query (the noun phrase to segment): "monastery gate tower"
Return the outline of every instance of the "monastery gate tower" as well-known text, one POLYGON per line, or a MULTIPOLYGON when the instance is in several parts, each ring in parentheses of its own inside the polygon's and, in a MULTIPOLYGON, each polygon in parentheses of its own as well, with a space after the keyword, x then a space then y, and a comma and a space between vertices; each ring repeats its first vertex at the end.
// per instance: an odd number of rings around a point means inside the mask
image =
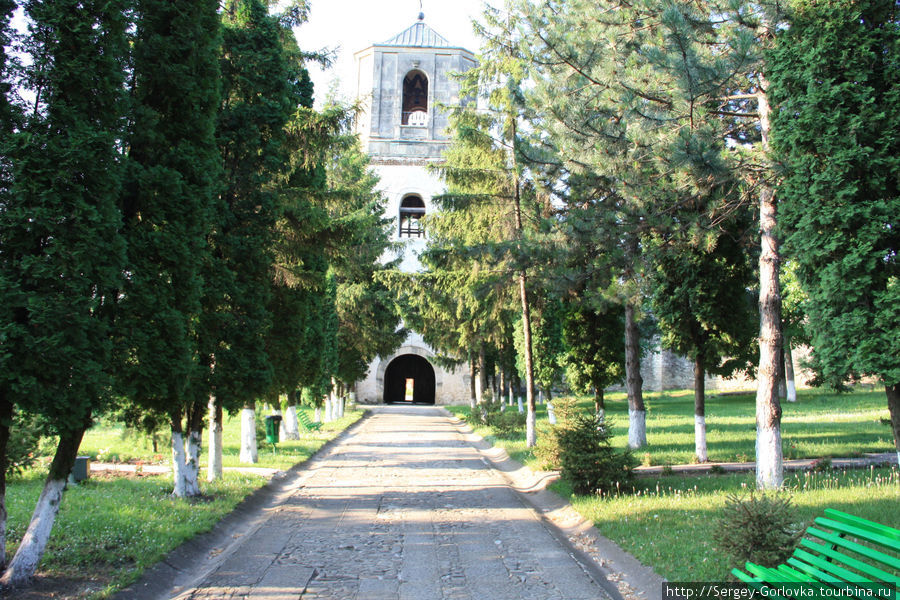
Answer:
MULTIPOLYGON (((357 95, 364 108, 358 120, 357 131, 380 179, 380 188, 386 200, 386 215, 394 221, 393 240, 403 242, 401 270, 413 273, 421 269, 417 256, 425 246, 425 232, 420 219, 433 209, 432 198, 444 191, 443 182, 426 168, 428 164, 440 161, 442 151, 448 146, 447 117, 436 105, 459 103, 459 85, 450 74, 467 70, 476 64, 474 55, 466 49, 453 45, 424 23, 424 15, 420 13, 418 21, 386 42, 375 44, 355 54, 357 73, 357 95)), ((356 383, 356 399, 363 404, 410 402, 425 404, 467 404, 470 394, 469 375, 465 366, 447 370, 440 367, 433 359, 435 352, 413 331, 394 355, 374 359, 365 379, 356 383)))

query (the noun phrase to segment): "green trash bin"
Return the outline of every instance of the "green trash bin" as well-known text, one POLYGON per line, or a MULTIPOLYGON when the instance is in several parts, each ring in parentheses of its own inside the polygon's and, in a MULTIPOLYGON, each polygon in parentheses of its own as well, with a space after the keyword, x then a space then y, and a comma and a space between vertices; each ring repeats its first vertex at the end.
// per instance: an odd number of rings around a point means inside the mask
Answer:
POLYGON ((265 416, 266 437, 268 442, 274 445, 279 442, 279 436, 280 424, 282 420, 282 416, 278 415, 265 416))

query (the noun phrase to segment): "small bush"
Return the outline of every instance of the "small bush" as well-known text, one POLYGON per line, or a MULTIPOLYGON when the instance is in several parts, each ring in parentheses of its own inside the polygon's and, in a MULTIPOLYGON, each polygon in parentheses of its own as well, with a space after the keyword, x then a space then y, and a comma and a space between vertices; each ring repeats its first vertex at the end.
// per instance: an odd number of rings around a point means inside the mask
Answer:
POLYGON ((765 566, 772 566, 785 562, 799 543, 805 528, 803 523, 798 522, 796 511, 788 495, 776 493, 761 493, 751 492, 748 497, 742 497, 732 494, 728 496, 721 515, 717 520, 714 532, 714 541, 718 549, 730 557, 733 563, 741 565, 748 561, 765 566))
POLYGON ((611 433, 609 420, 604 420, 595 415, 580 414, 560 428, 556 434, 559 446, 559 463, 562 473, 562 477, 571 483, 576 494, 610 493, 619 488, 628 488, 633 475, 635 461, 629 451, 618 452, 611 447, 611 433))
POLYGON ((525 427, 526 415, 514 410, 503 410, 503 402, 490 400, 490 396, 486 390, 485 395, 487 401, 478 404, 466 420, 473 424, 491 427, 497 436, 503 438, 514 437, 525 427))
POLYGON ((10 436, 7 445, 6 476, 20 473, 34 464, 39 453, 39 445, 41 438, 41 429, 34 419, 28 419, 17 415, 13 418, 13 422, 9 432, 10 436))

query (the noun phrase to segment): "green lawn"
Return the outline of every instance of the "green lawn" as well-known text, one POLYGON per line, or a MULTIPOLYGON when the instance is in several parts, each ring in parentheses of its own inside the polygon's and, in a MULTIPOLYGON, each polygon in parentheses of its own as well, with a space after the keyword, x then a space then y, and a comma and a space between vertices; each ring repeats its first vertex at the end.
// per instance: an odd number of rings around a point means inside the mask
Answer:
MULTIPOLYGON (((785 458, 852 457, 869 452, 890 452, 894 448, 890 427, 880 421, 889 417, 884 391, 837 394, 819 390, 800 390, 797 403, 783 403, 782 432, 785 458)), ((648 447, 637 452, 636 457, 642 464, 659 465, 692 463, 694 454, 693 392, 689 390, 646 393, 648 447)), ((709 458, 712 462, 749 461, 754 459, 755 433, 755 395, 708 395, 706 403, 707 438, 709 458)), ((627 402, 624 393, 608 394, 606 411, 613 424, 614 446, 626 446, 628 425, 627 402)), ((532 467, 536 466, 531 452, 525 448, 524 435, 508 440, 496 439, 490 430, 483 428, 476 432, 508 450, 513 458, 532 467)), ((546 407, 538 405, 538 432, 549 426, 546 421, 546 407)), ((447 407, 463 419, 468 413, 468 407, 447 407)), ((578 404, 585 411, 591 410, 592 402, 586 398, 578 404)))
MULTIPOLYGON (((600 532, 670 581, 726 581, 731 568, 736 566, 712 542, 717 517, 729 493, 747 493, 755 484, 753 474, 724 476, 674 477, 638 480, 637 494, 608 498, 592 496, 573 496, 565 482, 554 483, 554 490, 566 497, 583 516, 592 521, 600 532)), ((900 529, 900 470, 882 468, 866 470, 787 474, 786 484, 797 510, 798 520, 807 523, 828 508, 835 508, 900 529)))
MULTIPOLYGON (((359 410, 346 411, 344 418, 323 425, 319 432, 307 432, 301 428, 300 440, 286 440, 279 442, 275 450, 261 438, 258 454, 259 462, 252 465, 240 463, 240 416, 226 417, 224 422, 223 451, 223 466, 228 467, 248 466, 280 469, 284 470, 306 459, 326 442, 358 420, 364 414, 359 410)), ((135 433, 118 424, 100 423, 87 432, 79 450, 80 454, 89 456, 95 461, 133 462, 139 460, 149 464, 170 464, 171 452, 167 436, 159 441, 156 453, 148 436, 135 433)), ((205 437, 200 463, 204 469, 207 462, 207 440, 205 437)), ((313 416, 312 411, 308 411, 311 421, 313 416)), ((208 431, 204 431, 204 436, 208 436, 208 431)))
MULTIPOLYGON (((266 483, 267 478, 259 475, 226 471, 223 481, 210 484, 201 479, 202 499, 188 500, 171 498, 171 475, 147 476, 140 474, 97 474, 66 492, 39 574, 51 578, 71 578, 78 581, 77 587, 88 586, 94 591, 86 597, 104 598, 138 578, 143 570, 161 559, 165 554, 196 534, 207 531, 249 494, 266 483)), ((101 460, 126 460, 168 464, 169 449, 162 444, 154 454, 150 440, 129 432, 120 426, 101 423, 87 432, 79 453, 101 460)), ((323 445, 361 417, 363 411, 348 411, 343 419, 324 425, 319 433, 301 433, 301 440, 281 442, 274 454, 270 446, 260 448, 258 463, 251 466, 285 469, 305 460, 323 445)), ((10 479, 7 490, 8 522, 8 552, 12 555, 26 528, 46 474, 46 468, 39 467, 10 479)), ((224 466, 238 466, 240 418, 226 419, 223 454, 224 466)), ((201 464, 207 463, 204 451, 201 464)))
MULTIPOLYGON (((569 499, 580 513, 595 524, 601 533, 672 581, 721 581, 735 565, 711 544, 717 516, 729 493, 747 493, 756 485, 753 474, 638 479, 632 494, 603 498, 595 496, 574 496, 565 481, 554 483, 553 489, 569 499)), ((852 457, 867 452, 890 452, 894 450, 890 428, 880 421, 889 417, 883 391, 836 394, 813 390, 802 390, 796 403, 784 403, 783 430, 785 458, 852 457)), ((829 506, 900 528, 900 472, 896 468, 787 474, 786 486, 797 508, 798 520, 809 521, 829 506)), ((646 394, 648 410, 647 427, 649 447, 635 454, 644 464, 690 464, 694 455, 692 391, 646 394)), ((755 426, 755 397, 751 394, 707 397, 708 450, 712 461, 754 460, 755 426)), ((495 445, 505 448, 511 457, 533 468, 540 468, 531 451, 525 448, 524 433, 512 439, 497 438, 490 428, 476 426, 474 431, 495 445)), ((614 423, 614 446, 625 448, 627 440, 627 405, 624 394, 613 394, 606 403, 607 413, 614 423)), ((545 406, 538 406, 538 434, 549 429, 545 406)), ((463 419, 469 412, 468 407, 447 407, 463 419)), ((578 403, 584 411, 592 410, 592 403, 587 398, 578 403)))

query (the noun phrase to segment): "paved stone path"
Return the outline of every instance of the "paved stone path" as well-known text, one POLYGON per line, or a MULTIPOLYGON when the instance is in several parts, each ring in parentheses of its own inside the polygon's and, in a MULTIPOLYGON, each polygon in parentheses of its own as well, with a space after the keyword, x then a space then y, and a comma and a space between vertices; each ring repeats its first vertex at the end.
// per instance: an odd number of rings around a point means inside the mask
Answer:
POLYGON ((178 599, 329 600, 583 600, 608 599, 604 591, 541 520, 469 444, 441 410, 427 407, 388 407, 378 411, 313 465, 305 481, 196 588, 181 594, 178 599))

